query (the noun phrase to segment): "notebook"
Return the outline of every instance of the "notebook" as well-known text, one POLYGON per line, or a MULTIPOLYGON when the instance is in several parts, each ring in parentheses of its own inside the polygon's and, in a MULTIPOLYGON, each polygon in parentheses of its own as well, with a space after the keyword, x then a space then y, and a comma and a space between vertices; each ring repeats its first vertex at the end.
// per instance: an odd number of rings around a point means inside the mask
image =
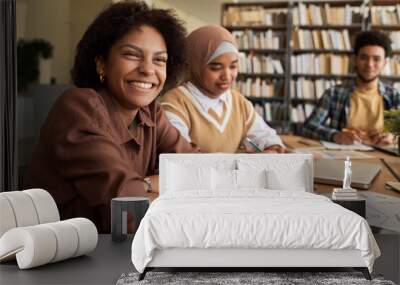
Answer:
POLYGON ((400 156, 400 153, 398 148, 397 148, 393 145, 386 145, 388 146, 380 145, 371 145, 376 149, 393 155, 400 156))
POLYGON ((321 141, 321 143, 326 149, 333 150, 345 150, 364 151, 372 151, 373 149, 373 147, 357 142, 352 143, 354 144, 349 145, 339 144, 331 142, 325 141, 321 141))
MULTIPOLYGON (((333 185, 342 186, 344 174, 344 160, 321 159, 314 161, 314 181, 317 183, 333 185)), ((351 186, 355 188, 365 189, 369 189, 374 179, 377 175, 381 169, 381 165, 377 164, 361 163, 352 161, 352 180, 351 186)))

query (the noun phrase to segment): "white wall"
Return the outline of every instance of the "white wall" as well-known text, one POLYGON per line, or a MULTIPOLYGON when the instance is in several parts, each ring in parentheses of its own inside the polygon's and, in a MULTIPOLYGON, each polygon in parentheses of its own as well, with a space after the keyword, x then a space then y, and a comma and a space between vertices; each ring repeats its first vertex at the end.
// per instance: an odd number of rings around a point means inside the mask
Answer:
POLYGON ((17 16, 17 38, 33 39, 38 38, 44 39, 48 41, 54 46, 53 55, 51 76, 55 78, 58 83, 70 83, 70 71, 74 56, 74 51, 77 43, 83 34, 88 25, 110 0, 16 0, 17 16))
POLYGON ((221 3, 226 2, 230 1, 216 0, 200 0, 196 1, 180 0, 153 0, 154 7, 165 9, 174 9, 179 17, 185 22, 185 25, 189 33, 193 30, 201 26, 209 24, 220 24, 221 3))
POLYGON ((61 0, 37 0, 33 1, 29 0, 17 0, 17 30, 21 29, 21 32, 17 32, 18 36, 28 39, 40 38, 49 41, 54 46, 52 68, 52 76, 56 78, 57 82, 69 82, 69 77, 64 70, 70 65, 71 52, 70 51, 70 1, 61 0), (19 27, 18 24, 25 24, 25 26, 19 27), (25 7, 20 11, 18 8, 25 7))

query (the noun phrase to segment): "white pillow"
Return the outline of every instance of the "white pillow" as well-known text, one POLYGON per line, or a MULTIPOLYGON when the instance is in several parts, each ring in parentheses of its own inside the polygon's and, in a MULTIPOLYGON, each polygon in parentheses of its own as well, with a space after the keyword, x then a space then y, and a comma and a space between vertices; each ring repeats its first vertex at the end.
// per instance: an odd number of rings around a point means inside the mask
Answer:
POLYGON ((212 176, 213 184, 213 190, 236 190, 242 188, 267 188, 266 175, 266 171, 264 170, 257 171, 249 170, 236 170, 222 169, 218 169, 212 168, 213 178, 212 176))
POLYGON ((307 166, 307 162, 304 159, 292 158, 288 155, 283 154, 261 158, 253 158, 255 159, 247 158, 238 160, 238 167, 240 170, 255 171, 260 171, 260 169, 266 170, 266 188, 273 190, 307 191, 309 186, 312 181, 309 181, 309 170, 307 166))
POLYGON ((213 176, 212 174, 213 187, 211 187, 215 190, 221 189, 228 190, 236 190, 237 186, 236 170, 226 169, 220 169, 212 168, 212 170, 213 176))
POLYGON ((273 190, 301 191, 305 192, 307 191, 306 187, 307 183, 304 170, 302 165, 296 165, 289 170, 284 171, 276 169, 271 169, 266 172, 267 188, 273 190))
POLYGON ((265 169, 263 170, 238 170, 236 171, 237 177, 237 187, 240 188, 266 188, 267 186, 266 171, 265 169))
POLYGON ((211 189, 212 185, 212 171, 211 167, 207 166, 197 166, 181 164, 178 164, 170 162, 168 165, 168 174, 169 172, 168 181, 168 191, 181 191, 197 189, 211 189))

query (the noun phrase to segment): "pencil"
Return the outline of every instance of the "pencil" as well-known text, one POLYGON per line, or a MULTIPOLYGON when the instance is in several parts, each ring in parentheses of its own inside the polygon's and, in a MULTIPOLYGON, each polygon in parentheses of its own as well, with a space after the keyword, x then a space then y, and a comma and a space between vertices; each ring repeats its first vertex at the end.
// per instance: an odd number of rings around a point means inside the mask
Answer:
POLYGON ((304 145, 309 146, 313 146, 311 144, 305 141, 299 140, 297 142, 304 145))
POLYGON ((263 150, 255 143, 250 139, 246 137, 246 141, 249 142, 250 145, 258 152, 263 152, 263 150))

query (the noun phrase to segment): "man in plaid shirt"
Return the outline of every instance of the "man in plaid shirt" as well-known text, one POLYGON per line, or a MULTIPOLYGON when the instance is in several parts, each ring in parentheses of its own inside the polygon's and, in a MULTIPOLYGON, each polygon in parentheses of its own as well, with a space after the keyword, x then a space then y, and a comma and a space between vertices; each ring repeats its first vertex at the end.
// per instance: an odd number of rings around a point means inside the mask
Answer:
POLYGON ((390 39, 383 33, 376 31, 366 31, 358 34, 356 38, 354 50, 355 56, 355 67, 357 76, 354 81, 350 81, 344 84, 335 86, 326 90, 312 113, 305 123, 303 131, 304 135, 315 139, 331 141, 342 144, 351 144, 355 141, 368 140, 374 144, 389 144, 394 142, 394 138, 392 134, 383 133, 383 110, 396 109, 400 109, 400 92, 394 89, 392 86, 385 84, 378 79, 386 63, 386 57, 390 52, 390 39))

